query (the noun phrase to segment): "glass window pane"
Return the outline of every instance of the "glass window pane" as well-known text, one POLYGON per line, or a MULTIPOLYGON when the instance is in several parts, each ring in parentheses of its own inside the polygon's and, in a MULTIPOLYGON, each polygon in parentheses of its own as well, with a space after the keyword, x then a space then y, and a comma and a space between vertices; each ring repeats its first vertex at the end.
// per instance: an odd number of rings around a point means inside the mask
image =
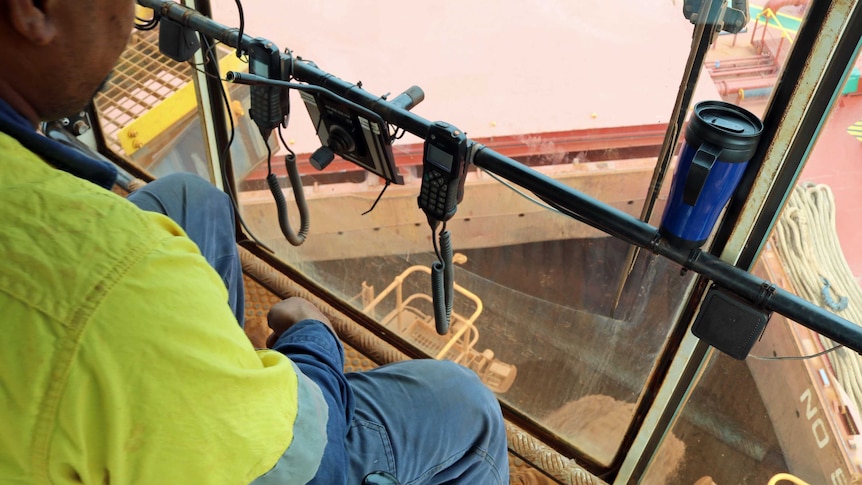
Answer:
MULTIPOLYGON (((300 93, 292 92, 290 125, 264 142, 250 117, 248 87, 225 84, 228 108, 233 124, 232 156, 242 215, 253 235, 306 275, 363 310, 429 356, 456 360, 474 369, 503 401, 602 466, 609 465, 624 438, 693 279, 675 264, 640 251, 629 270, 630 246, 551 210, 484 171, 470 168, 464 200, 448 226, 456 256, 454 324, 446 337, 435 334, 428 269, 436 259, 431 231, 416 202, 422 173, 422 141, 409 133, 394 142, 395 161, 405 183, 384 188, 383 179, 339 158, 320 172, 308 160, 321 143, 300 93), (307 242, 298 248, 285 240, 265 176, 275 173, 288 200, 290 225, 295 232, 301 225, 283 159, 288 147, 296 153, 311 223, 307 242)), ((443 119, 464 128, 470 137, 577 190, 639 217, 691 45, 692 27, 675 1, 650 0, 628 5, 535 1, 527 2, 444 2, 432 8, 400 2, 292 4, 289 21, 264 2, 245 1, 246 33, 267 38, 372 93, 390 97, 415 83, 425 90, 426 100, 413 110, 428 120, 443 119)), ((708 475, 718 483, 763 482, 781 469, 820 479, 858 471, 854 445, 861 387, 844 367, 856 365, 856 356, 840 351, 808 361, 738 361, 716 355, 649 473, 657 483, 692 483, 708 475)), ((798 191, 818 212, 833 204, 837 237, 806 238, 786 232, 795 222, 803 232, 832 218, 823 211, 798 224, 800 209, 787 210, 757 271, 818 304, 836 304, 853 322, 862 258, 853 249, 862 237, 856 215, 856 161, 862 125, 858 118, 858 68, 854 67, 800 181, 821 184, 798 191), (838 241, 845 250, 831 248, 828 260, 841 268, 795 274, 790 259, 809 263, 823 240, 838 241)), ((108 145, 156 175, 188 170, 211 178, 192 80, 193 67, 160 56, 155 32, 137 33, 97 105, 108 145)), ((710 52, 693 100, 724 99, 761 115, 806 9, 789 4, 776 13, 752 5, 752 20, 742 34, 721 34, 710 52)), ((831 346, 806 330, 775 317, 753 355, 808 355, 831 346)), ((246 61, 220 45, 208 50, 226 70, 247 71, 246 61)), ((216 21, 236 26, 235 2, 213 1, 216 21)), ((664 190, 650 222, 658 224, 666 196, 664 190)))
MULTIPOLYGON (((282 132, 285 144, 296 153, 310 218, 309 238, 298 248, 287 242, 277 222, 277 210, 265 182, 269 167, 263 162, 239 174, 241 211, 253 234, 285 260, 333 292, 350 301, 429 355, 454 359, 476 370, 503 401, 532 419, 600 465, 609 465, 624 437, 692 278, 677 266, 643 253, 638 254, 617 306, 617 292, 628 271, 629 246, 586 225, 556 213, 481 170, 470 168, 463 201, 448 225, 456 258, 455 282, 464 290, 455 294, 453 331, 444 337, 435 334, 428 268, 436 259, 431 229, 416 202, 421 180, 422 143, 410 133, 394 142, 395 161, 405 183, 384 188, 383 179, 337 157, 327 169, 318 172, 307 161, 321 143, 300 93, 292 92, 290 125, 282 132)), ((637 217, 641 212, 690 49, 693 27, 677 5, 657 0, 619 6, 603 2, 443 2, 433 6, 399 2, 295 4, 289 14, 304 21, 290 23, 261 3, 245 2, 246 33, 267 38, 336 76, 376 94, 397 93, 414 84, 423 87, 426 99, 412 110, 426 119, 452 122, 474 139, 573 188, 637 217)), ((273 143, 272 167, 289 202, 289 222, 294 233, 301 225, 283 162, 284 146, 273 143)), ((215 20, 236 26, 236 11, 233 2, 213 2, 215 20)), ((713 83, 698 84, 695 100, 719 98, 713 83)), ((662 213, 664 192, 657 204, 655 219, 662 213)))

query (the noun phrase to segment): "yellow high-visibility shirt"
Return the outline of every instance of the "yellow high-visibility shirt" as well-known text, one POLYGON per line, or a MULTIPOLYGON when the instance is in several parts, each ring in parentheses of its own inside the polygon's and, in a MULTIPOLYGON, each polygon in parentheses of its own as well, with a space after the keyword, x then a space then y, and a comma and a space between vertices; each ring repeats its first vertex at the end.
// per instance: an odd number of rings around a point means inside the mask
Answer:
POLYGON ((265 474, 297 447, 302 447, 304 462, 293 483, 303 483, 313 475, 323 449, 326 409, 319 391, 287 358, 273 351, 255 351, 229 309, 225 285, 178 226, 165 216, 140 210, 121 197, 51 167, 5 134, 0 134, 0 325, 0 483, 228 484, 249 483, 265 474), (298 428, 297 407, 319 414, 298 428))

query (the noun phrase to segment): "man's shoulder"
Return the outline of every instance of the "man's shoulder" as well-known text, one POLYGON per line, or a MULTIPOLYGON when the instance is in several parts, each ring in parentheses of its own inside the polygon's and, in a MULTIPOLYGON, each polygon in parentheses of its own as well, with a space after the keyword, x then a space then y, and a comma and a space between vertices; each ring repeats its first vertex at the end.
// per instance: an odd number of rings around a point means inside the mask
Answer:
MULTIPOLYGON (((117 195, 51 167, 8 136, 0 133, 0 220, 4 222, 0 235, 0 306, 3 310, 5 337, 0 344, 0 368, 14 370, 4 374, 2 387, 7 398, 0 407, 0 419, 5 432, 21 443, 30 443, 38 423, 33 403, 46 403, 46 396, 54 396, 50 403, 56 407, 56 396, 50 390, 62 387, 56 376, 66 374, 69 361, 76 352, 80 334, 87 328, 88 314, 99 305, 99 297, 119 276, 117 269, 137 257, 142 257, 159 239, 171 235, 154 227, 140 211, 117 195)), ((13 452, 4 448, 0 453, 12 453, 7 460, 0 460, 0 474, 30 470, 32 448, 24 446, 13 452)))
POLYGON ((0 176, 0 220, 4 220, 4 229, 0 234, 0 291, 26 301, 38 309, 61 321, 66 320, 91 290, 131 259, 137 258, 164 239, 183 234, 174 225, 145 213, 121 197, 100 187, 51 167, 19 145, 0 134, 0 162, 3 166, 0 176))

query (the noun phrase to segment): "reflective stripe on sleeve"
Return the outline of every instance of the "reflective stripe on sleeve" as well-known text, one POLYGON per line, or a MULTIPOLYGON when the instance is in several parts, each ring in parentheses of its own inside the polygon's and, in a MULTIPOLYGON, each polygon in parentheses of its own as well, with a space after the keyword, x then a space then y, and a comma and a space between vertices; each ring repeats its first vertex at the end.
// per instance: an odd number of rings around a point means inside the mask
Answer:
POLYGON ((294 424, 293 435, 293 441, 272 469, 252 482, 253 485, 270 485, 303 484, 308 482, 315 476, 321 461, 327 442, 327 434, 328 406, 319 387, 303 374, 292 362, 297 377, 298 391, 298 399, 297 416, 294 424))

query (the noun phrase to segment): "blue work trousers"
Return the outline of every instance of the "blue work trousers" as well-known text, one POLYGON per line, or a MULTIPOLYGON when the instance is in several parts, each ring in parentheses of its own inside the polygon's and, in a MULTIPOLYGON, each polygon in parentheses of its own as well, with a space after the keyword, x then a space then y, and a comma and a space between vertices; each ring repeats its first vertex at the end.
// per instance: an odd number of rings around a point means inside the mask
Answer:
POLYGON ((189 173, 177 173, 158 179, 131 193, 127 199, 143 210, 164 214, 174 220, 198 246, 203 256, 222 278, 228 290, 229 296, 229 304, 241 327, 244 321, 244 290, 241 265, 236 244, 234 220, 234 208, 227 195, 200 177, 189 173))
MULTIPOLYGON (((336 336, 320 322, 308 320, 295 325, 281 336, 274 347, 287 355, 305 374, 319 385, 330 405, 329 441, 321 468, 328 481, 314 480, 321 483, 359 484, 367 474, 377 471, 390 472, 403 485, 435 484, 508 485, 508 461, 504 421, 496 398, 471 370, 448 361, 416 360, 389 364, 370 371, 343 374, 343 350, 336 336), (326 462, 328 456, 342 456, 347 453, 347 470, 333 470, 329 467, 345 465, 326 462), (337 447, 337 452, 330 453, 329 446, 337 447)), ((235 242, 233 207, 226 195, 199 177, 188 174, 174 174, 158 179, 132 194, 129 199, 143 209, 163 213, 175 220, 197 244, 204 256, 222 277, 229 290, 231 307, 242 325, 243 305, 242 273, 235 242)))

